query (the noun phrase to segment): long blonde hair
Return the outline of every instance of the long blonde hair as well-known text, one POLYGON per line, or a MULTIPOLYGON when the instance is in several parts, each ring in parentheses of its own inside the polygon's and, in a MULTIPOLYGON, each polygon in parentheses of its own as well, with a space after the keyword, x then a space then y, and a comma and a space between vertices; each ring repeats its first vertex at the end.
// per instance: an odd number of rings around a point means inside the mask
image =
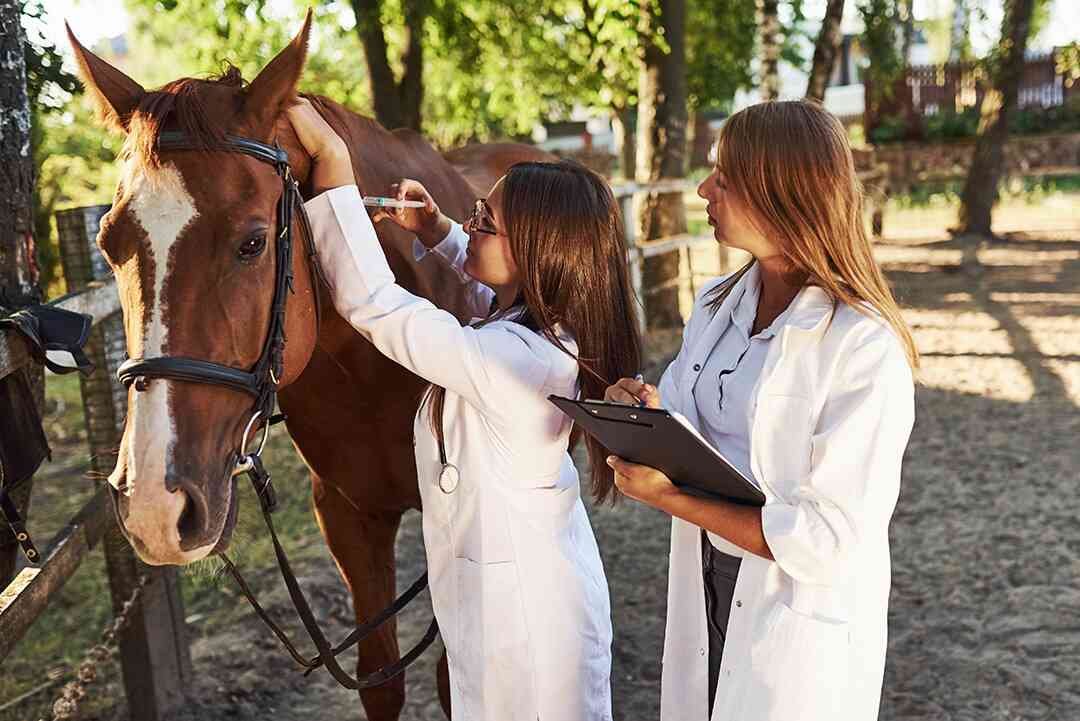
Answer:
MULTIPOLYGON (((867 303, 887 321, 903 344, 911 368, 919 366, 919 356, 914 340, 871 249, 863 218, 864 191, 856 173, 846 131, 838 120, 814 101, 768 101, 744 108, 727 119, 719 133, 716 166, 724 172, 729 192, 735 192, 750 211, 751 220, 776 243, 794 272, 806 276, 806 283, 819 286, 834 299, 868 315, 867 303)), ((749 264, 713 291, 709 304, 715 309, 749 264)))

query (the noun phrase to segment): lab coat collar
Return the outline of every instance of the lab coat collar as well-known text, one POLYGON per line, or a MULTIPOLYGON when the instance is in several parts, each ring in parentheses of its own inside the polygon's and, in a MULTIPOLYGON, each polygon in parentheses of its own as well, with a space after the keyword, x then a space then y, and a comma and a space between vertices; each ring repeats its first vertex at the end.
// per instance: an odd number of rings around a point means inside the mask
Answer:
MULTIPOLYGON (((798 293, 784 313, 780 325, 773 323, 773 327, 780 340, 781 353, 793 338, 808 340, 823 334, 833 313, 835 306, 831 297, 820 286, 806 285, 798 293)), ((696 364, 703 365, 733 318, 744 294, 760 288, 760 271, 758 262, 754 262, 747 271, 736 283, 702 333, 698 343, 694 344, 690 365, 696 364)), ((695 372, 692 381, 685 384, 684 407, 692 407, 692 395, 700 374, 695 372)), ((765 364, 767 372, 778 358, 777 352, 769 352, 773 362, 765 364)))

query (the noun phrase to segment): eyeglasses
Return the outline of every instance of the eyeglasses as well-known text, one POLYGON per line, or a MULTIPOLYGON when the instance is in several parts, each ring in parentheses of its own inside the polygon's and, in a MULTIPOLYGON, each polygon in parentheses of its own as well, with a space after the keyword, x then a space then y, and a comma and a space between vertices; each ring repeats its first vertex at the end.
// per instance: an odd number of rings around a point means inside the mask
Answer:
POLYGON ((472 211, 465 221, 465 225, 480 233, 495 235, 499 234, 493 223, 491 209, 485 198, 480 198, 476 202, 472 211))

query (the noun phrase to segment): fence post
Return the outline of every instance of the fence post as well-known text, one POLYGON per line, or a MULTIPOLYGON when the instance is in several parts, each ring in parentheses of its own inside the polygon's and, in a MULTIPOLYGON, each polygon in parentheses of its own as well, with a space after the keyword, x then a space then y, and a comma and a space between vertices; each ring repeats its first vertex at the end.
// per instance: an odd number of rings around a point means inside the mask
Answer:
MULTIPOLYGON (((139 604, 119 641, 121 663, 130 717, 142 721, 162 721, 183 702, 186 685, 193 675, 182 603, 176 572, 173 567, 151 567, 139 561, 114 522, 103 538, 114 615, 131 594, 142 574, 148 574, 151 580, 143 590, 139 604)), ((95 326, 85 350, 95 364, 96 372, 81 382, 92 469, 101 479, 112 470, 121 436, 126 408, 126 391, 115 379, 116 370, 127 352, 121 314, 117 314, 95 326)), ((85 289, 91 281, 108 279, 111 271, 95 245, 99 222, 110 206, 93 206, 56 212, 63 268, 69 292, 85 289)))
POLYGON ((646 328, 642 274, 643 257, 637 242, 638 229, 636 216, 634 212, 634 192, 629 188, 619 196, 625 236, 631 285, 639 306, 636 310, 639 332, 644 335, 646 328))

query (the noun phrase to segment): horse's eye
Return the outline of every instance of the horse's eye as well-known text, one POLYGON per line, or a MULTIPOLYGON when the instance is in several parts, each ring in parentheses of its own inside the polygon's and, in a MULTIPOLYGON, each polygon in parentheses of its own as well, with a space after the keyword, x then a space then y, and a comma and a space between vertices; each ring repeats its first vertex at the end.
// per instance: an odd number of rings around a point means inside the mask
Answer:
POLYGON ((239 248, 238 254, 241 259, 252 259, 260 255, 266 247, 266 237, 265 233, 259 233, 248 238, 239 248))

